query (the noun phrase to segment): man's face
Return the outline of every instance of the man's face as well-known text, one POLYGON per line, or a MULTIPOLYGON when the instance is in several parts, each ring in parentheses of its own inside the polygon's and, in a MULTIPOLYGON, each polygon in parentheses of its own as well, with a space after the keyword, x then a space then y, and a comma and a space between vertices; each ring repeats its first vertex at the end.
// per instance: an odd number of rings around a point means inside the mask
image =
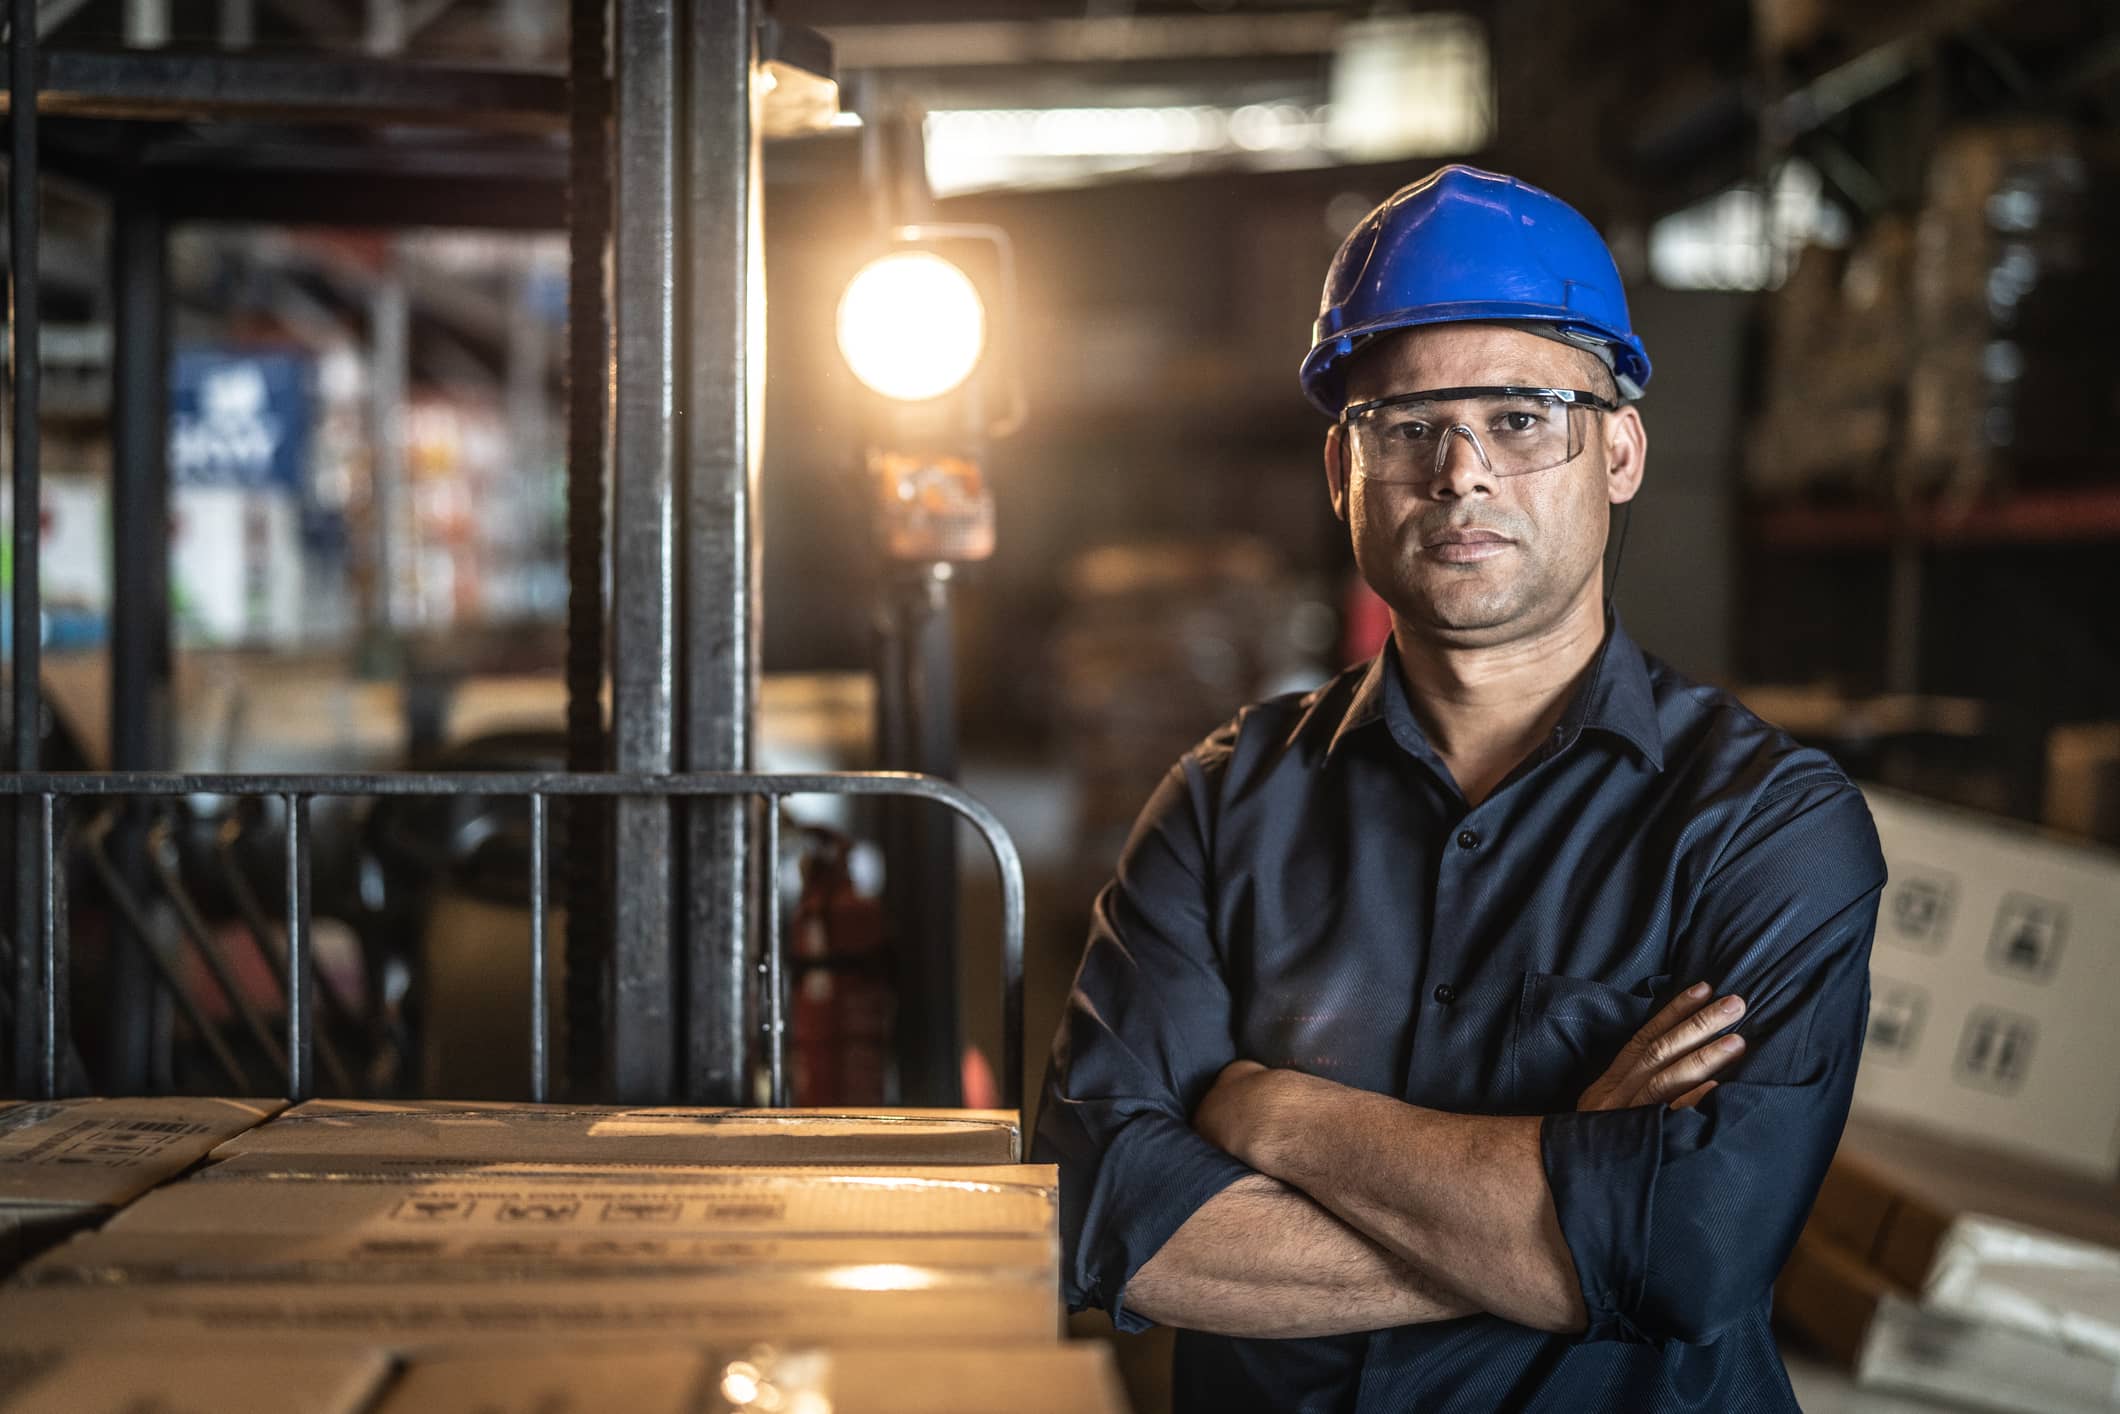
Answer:
MULTIPOLYGON (((1348 521, 1358 568, 1400 619, 1466 647, 1507 642, 1548 629, 1599 587, 1611 505, 1631 499, 1640 481, 1645 444, 1638 414, 1628 407, 1617 413, 1575 412, 1567 415, 1588 420, 1580 455, 1552 469, 1505 477, 1492 474, 1465 437, 1447 437, 1442 472, 1423 484, 1385 483, 1364 478, 1340 429, 1328 439, 1327 466, 1336 511, 1348 521)), ((1419 327, 1389 335, 1364 352, 1348 372, 1349 404, 1428 389, 1482 386, 1574 387, 1610 396, 1612 381, 1594 355, 1505 325, 1464 323, 1419 327)))

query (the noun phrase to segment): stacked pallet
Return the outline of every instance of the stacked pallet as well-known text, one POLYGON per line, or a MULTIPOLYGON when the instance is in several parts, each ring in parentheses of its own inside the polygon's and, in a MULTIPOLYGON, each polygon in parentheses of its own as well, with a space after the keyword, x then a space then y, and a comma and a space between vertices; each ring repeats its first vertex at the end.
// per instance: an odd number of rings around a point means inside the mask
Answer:
POLYGON ((929 1408, 1094 1411, 1120 1407, 1103 1351, 1058 1344, 1056 1174, 1021 1162, 1015 1113, 906 1110, 862 1114, 314 1101, 220 1145, 206 1168, 133 1201, 101 1225, 33 1259, 0 1294, 0 1383, 12 1363, 22 1408, 119 1409, 142 1394, 238 1409, 215 1369, 255 1371, 255 1353, 316 1362, 311 1373, 266 1382, 264 1408, 286 1408, 297 1390, 320 1412, 526 1409, 897 1411, 929 1408), (140 1350, 182 1351, 189 1363, 127 1363, 140 1350), (213 1383, 172 1391, 175 1377, 213 1383))

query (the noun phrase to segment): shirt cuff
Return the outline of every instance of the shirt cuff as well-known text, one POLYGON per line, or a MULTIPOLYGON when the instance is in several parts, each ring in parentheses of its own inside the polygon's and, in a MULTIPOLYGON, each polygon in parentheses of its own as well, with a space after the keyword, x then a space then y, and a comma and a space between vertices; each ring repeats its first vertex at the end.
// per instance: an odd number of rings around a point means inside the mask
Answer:
POLYGON ((1124 1293, 1134 1275, 1200 1207, 1232 1183, 1254 1172, 1168 1113, 1152 1112, 1139 1115, 1118 1131, 1105 1150, 1084 1228, 1099 1235, 1095 1245, 1096 1279, 1084 1285, 1098 1294, 1119 1331, 1138 1332, 1154 1324, 1125 1308, 1124 1293))
POLYGON ((1575 1265, 1589 1322, 1579 1340, 1652 1343, 1635 1322, 1644 1289, 1654 1193, 1661 1158, 1664 1105, 1649 1105, 1609 1111, 1575 1112, 1545 1116, 1541 1128, 1542 1162, 1562 1233, 1575 1265))

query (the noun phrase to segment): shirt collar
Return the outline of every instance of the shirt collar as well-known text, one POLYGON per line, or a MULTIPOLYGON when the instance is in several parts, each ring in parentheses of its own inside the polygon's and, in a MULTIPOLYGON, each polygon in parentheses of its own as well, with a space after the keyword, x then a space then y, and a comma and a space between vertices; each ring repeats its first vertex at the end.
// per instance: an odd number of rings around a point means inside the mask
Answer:
MULTIPOLYGON (((1571 701, 1554 732, 1553 749, 1568 748, 1586 729, 1613 735, 1632 745, 1655 771, 1663 770, 1663 738, 1646 657, 1625 631, 1615 610, 1608 614, 1607 633, 1587 679, 1571 701)), ((1408 703, 1395 642, 1391 638, 1368 664, 1327 747, 1328 763, 1348 735, 1383 721, 1400 744, 1416 756, 1433 755, 1408 703)))

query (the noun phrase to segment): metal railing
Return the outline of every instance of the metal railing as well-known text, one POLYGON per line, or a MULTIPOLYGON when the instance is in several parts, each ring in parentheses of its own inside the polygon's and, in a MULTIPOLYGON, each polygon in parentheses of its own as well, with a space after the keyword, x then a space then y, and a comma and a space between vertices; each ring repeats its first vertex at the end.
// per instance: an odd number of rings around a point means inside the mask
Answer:
MULTIPOLYGON (((63 804, 73 800, 204 796, 282 801, 286 811, 285 991, 288 999, 284 1044, 287 1097, 298 1102, 315 1094, 316 976, 311 934, 309 803, 317 797, 516 797, 529 805, 530 1091, 534 1102, 549 1099, 550 1025, 546 985, 549 866, 548 802, 553 798, 746 798, 763 805, 757 881, 763 951, 755 970, 764 1005, 760 1029, 772 1105, 787 1104, 787 1024, 779 886, 779 804, 788 797, 816 795, 879 796, 922 799, 948 808, 971 823, 983 837, 1000 878, 1002 914, 1003 1102, 1019 1108, 1022 1100, 1024 884, 1020 856, 1001 822, 985 805, 954 784, 934 777, 889 772, 629 774, 625 773, 449 772, 280 774, 101 773, 0 773, 0 797, 15 798, 34 821, 34 839, 17 833, 17 878, 32 884, 30 903, 17 916, 34 915, 34 941, 17 930, 13 989, 18 1088, 52 1098, 61 1092, 73 1043, 70 1013, 71 965, 63 866, 69 836, 63 804)), ((166 974, 162 982, 181 998, 183 991, 166 974)))

